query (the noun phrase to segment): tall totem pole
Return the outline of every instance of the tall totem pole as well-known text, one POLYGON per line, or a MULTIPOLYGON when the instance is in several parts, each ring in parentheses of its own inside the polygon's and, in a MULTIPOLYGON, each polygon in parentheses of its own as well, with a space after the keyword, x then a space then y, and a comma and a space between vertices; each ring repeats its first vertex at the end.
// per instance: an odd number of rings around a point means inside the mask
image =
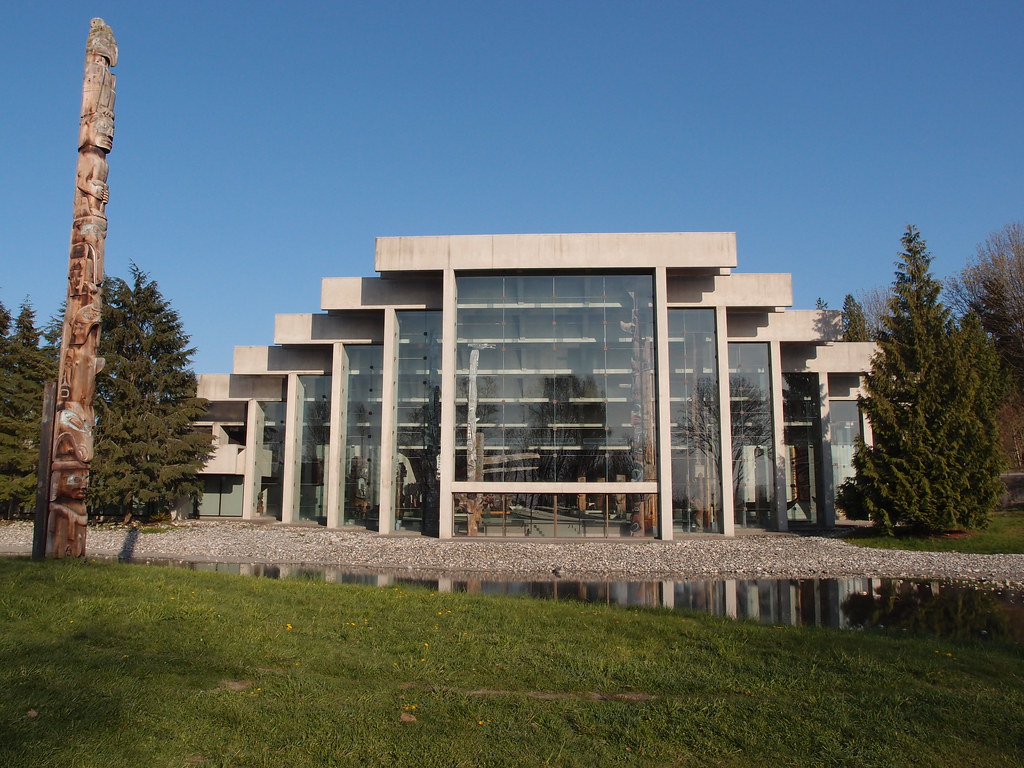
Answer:
POLYGON ((108 198, 108 166, 106 157, 112 146, 114 127, 115 77, 109 69, 117 64, 117 47, 112 31, 101 18, 93 18, 87 39, 77 167, 69 261, 68 286, 57 384, 46 534, 46 555, 52 557, 85 556, 86 535, 85 496, 93 453, 94 400, 96 373, 102 369, 104 360, 97 357, 102 305, 101 287, 104 274, 104 246, 107 227, 105 208, 108 198))

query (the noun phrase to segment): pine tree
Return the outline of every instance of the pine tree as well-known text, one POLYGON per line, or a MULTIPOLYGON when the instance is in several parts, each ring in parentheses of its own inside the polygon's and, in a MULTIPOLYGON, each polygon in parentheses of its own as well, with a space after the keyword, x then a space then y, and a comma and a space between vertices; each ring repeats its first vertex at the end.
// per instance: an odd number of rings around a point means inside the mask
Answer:
POLYGON ((20 509, 29 508, 34 504, 44 383, 56 377, 55 349, 41 344, 41 333, 35 323, 35 312, 27 299, 21 306, 17 318, 12 319, 7 309, 0 303, 0 503, 6 517, 13 517, 20 509))
POLYGON ((92 512, 115 513, 127 519, 139 511, 149 515, 167 512, 180 496, 201 496, 202 484, 197 474, 211 450, 211 437, 194 431, 193 424, 204 412, 206 401, 196 397, 196 378, 189 365, 193 351, 178 314, 160 292, 158 285, 133 263, 130 284, 116 277, 106 280, 104 290, 103 330, 99 351, 106 364, 97 378, 97 408, 96 451, 90 483, 89 505, 92 512))
POLYGON ((909 226, 901 241, 904 249, 899 258, 889 309, 877 341, 879 347, 866 380, 861 406, 873 429, 873 446, 859 445, 854 461, 857 476, 842 487, 839 502, 851 516, 871 517, 880 528, 891 533, 896 526, 905 525, 918 533, 983 526, 998 498, 1000 461, 996 417, 1004 383, 994 348, 975 317, 969 316, 957 323, 940 299, 941 285, 930 273, 931 258, 917 230, 909 226))
POLYGON ((842 320, 843 340, 850 342, 863 342, 870 341, 863 306, 851 294, 847 294, 844 299, 842 310, 842 320))

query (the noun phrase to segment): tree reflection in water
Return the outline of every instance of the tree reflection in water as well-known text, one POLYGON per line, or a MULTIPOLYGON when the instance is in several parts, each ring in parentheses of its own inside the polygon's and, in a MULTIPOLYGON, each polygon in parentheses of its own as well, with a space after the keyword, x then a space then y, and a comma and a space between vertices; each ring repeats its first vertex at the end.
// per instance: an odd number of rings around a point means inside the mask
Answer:
POLYGON ((961 639, 984 637, 1023 639, 1024 631, 1024 608, 1018 605, 1016 611, 1010 611, 1006 605, 1002 605, 993 592, 947 584, 937 587, 931 582, 918 582, 906 580, 882 581, 873 593, 852 594, 843 602, 842 607, 852 625, 868 628, 883 628, 944 638, 961 639))

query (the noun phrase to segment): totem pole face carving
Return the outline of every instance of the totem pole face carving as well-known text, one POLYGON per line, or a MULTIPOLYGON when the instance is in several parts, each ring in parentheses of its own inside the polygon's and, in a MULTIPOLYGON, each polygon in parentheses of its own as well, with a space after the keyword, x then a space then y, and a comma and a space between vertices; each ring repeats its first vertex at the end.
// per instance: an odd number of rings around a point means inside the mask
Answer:
POLYGON ((99 309, 95 305, 90 303, 78 309, 72 321, 71 328, 71 344, 77 345, 81 345, 85 344, 91 332, 98 327, 101 319, 101 314, 99 309))
POLYGON ((97 147, 109 152, 112 148, 114 129, 113 115, 104 110, 83 115, 81 123, 79 143, 80 148, 91 146, 97 147))
POLYGON ((66 406, 60 413, 56 430, 56 435, 54 451, 54 458, 59 461, 74 460, 85 463, 90 462, 93 457, 93 446, 92 417, 81 404, 71 401, 66 406))
POLYGON ((85 500, 88 483, 88 471, 72 471, 58 473, 58 482, 56 491, 59 498, 71 499, 77 501, 85 500))

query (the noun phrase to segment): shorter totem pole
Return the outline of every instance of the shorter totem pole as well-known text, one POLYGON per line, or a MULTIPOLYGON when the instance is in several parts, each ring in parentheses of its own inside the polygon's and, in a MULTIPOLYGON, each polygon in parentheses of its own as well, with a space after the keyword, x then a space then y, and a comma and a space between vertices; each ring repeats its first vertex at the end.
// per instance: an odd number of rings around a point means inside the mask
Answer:
POLYGON ((94 400, 96 374, 103 368, 103 359, 97 357, 102 305, 101 289, 104 272, 104 247, 107 225, 105 209, 108 199, 106 156, 112 147, 114 124, 115 77, 109 69, 117 64, 117 47, 110 27, 97 17, 92 21, 86 47, 78 158, 69 262, 68 287, 59 365, 51 459, 46 532, 47 557, 85 556, 86 517, 85 498, 93 452, 94 400))

